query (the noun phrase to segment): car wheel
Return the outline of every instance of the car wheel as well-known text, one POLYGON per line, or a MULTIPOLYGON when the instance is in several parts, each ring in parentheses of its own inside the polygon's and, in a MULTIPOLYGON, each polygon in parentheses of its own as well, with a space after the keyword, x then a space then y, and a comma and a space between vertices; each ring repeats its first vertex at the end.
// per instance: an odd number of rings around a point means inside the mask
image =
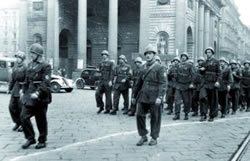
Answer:
POLYGON ((80 79, 79 78, 76 82, 76 85, 77 89, 84 89, 85 84, 84 80, 80 79))
POLYGON ((60 91, 61 86, 56 82, 52 82, 51 84, 51 88, 52 92, 59 93, 57 92, 61 92, 60 91))
POLYGON ((93 90, 95 90, 95 87, 89 87, 93 90))
POLYGON ((69 88, 65 89, 65 91, 69 93, 73 91, 73 88, 69 88))

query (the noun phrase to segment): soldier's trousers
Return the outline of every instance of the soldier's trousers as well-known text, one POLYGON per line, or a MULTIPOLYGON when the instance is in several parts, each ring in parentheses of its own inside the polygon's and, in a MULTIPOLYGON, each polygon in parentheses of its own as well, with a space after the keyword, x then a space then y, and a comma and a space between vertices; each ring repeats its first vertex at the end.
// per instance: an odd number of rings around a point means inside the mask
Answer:
MULTIPOLYGON (((137 100, 133 105, 131 101, 130 105, 130 111, 134 113, 136 112, 137 100)), ((133 94, 133 87, 132 89, 132 96, 133 94)))
POLYGON ((243 88, 243 91, 245 96, 244 97, 244 101, 246 102, 247 106, 247 108, 250 108, 250 88, 243 88))
POLYGON ((23 106, 21 113, 21 117, 22 125, 25 137, 27 140, 31 140, 35 139, 35 135, 34 131, 30 118, 34 116, 35 118, 39 133, 39 136, 38 141, 42 143, 46 142, 47 138, 48 131, 47 122, 47 114, 48 104, 44 104, 40 103, 34 106, 23 106))
POLYGON ((218 104, 218 90, 216 89, 212 89, 202 88, 200 92, 201 111, 201 115, 204 116, 206 116, 208 112, 208 108, 209 110, 209 115, 212 119, 213 118, 217 116, 218 104))
POLYGON ((127 110, 128 110, 129 102, 129 89, 123 90, 122 91, 118 89, 115 89, 114 91, 113 100, 113 104, 114 110, 118 110, 119 109, 119 105, 120 95, 122 94, 124 101, 124 109, 127 110))
POLYGON ((221 107, 221 113, 225 115, 227 113, 228 107, 228 91, 227 90, 223 91, 225 90, 221 91, 218 91, 218 100, 221 107))
POLYGON ((16 125, 21 125, 21 121, 20 116, 22 108, 22 104, 20 100, 20 97, 15 97, 11 96, 9 104, 9 111, 12 119, 14 123, 18 124, 16 125))
POLYGON ((187 114, 191 111, 190 110, 192 102, 192 93, 190 89, 186 90, 182 90, 176 89, 175 98, 175 115, 180 115, 181 107, 182 102, 183 102, 184 108, 184 113, 187 114))
POLYGON ((198 112, 199 108, 199 95, 200 91, 195 89, 192 91, 192 104, 191 108, 192 106, 192 111, 195 112, 199 113, 198 112))
POLYGON ((112 91, 112 86, 111 88, 108 84, 108 82, 104 82, 106 83, 100 83, 97 89, 96 90, 95 96, 97 105, 97 107, 104 108, 103 95, 105 92, 105 96, 106 100, 105 103, 106 103, 105 108, 107 110, 111 110, 112 108, 112 95, 111 97, 112 91))
POLYGON ((231 88, 230 93, 232 104, 232 109, 235 113, 237 110, 239 105, 239 101, 240 93, 239 89, 232 89, 231 88))
POLYGON ((143 103, 139 102, 137 105, 136 118, 137 127, 139 135, 142 136, 146 136, 148 132, 148 131, 146 128, 146 115, 149 111, 150 113, 150 127, 151 131, 150 136, 155 139, 157 139, 159 136, 161 124, 161 113, 162 105, 158 105, 152 104, 143 103))
POLYGON ((167 110, 172 111, 173 111, 173 107, 175 96, 176 88, 170 87, 168 87, 166 95, 166 100, 167 106, 168 104, 167 110))

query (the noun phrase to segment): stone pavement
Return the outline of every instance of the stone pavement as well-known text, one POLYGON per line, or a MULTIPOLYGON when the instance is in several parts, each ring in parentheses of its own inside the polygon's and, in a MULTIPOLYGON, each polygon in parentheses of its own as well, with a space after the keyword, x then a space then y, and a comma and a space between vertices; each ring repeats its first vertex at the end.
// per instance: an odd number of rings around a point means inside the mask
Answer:
MULTIPOLYGON (((65 93, 53 94, 53 102, 49 107, 48 114, 49 130, 48 143, 47 148, 41 150, 37 150, 32 146, 26 150, 19 148, 25 141, 22 133, 10 131, 13 125, 8 112, 8 107, 9 95, 4 94, 0 94, 0 161, 90 161, 197 161, 227 161, 250 129, 250 113, 240 112, 236 115, 228 117, 224 119, 217 119, 213 122, 199 122, 199 117, 192 118, 187 121, 182 120, 176 121, 172 121, 172 116, 167 116, 164 112, 163 116, 161 133, 158 141, 158 145, 151 147, 146 144, 140 148, 134 145, 139 139, 136 129, 135 118, 122 115, 120 111, 117 116, 112 116, 103 114, 97 115, 96 112, 94 91, 90 90, 75 90, 71 93, 65 93)), ((247 159, 250 160, 249 154, 247 159)))

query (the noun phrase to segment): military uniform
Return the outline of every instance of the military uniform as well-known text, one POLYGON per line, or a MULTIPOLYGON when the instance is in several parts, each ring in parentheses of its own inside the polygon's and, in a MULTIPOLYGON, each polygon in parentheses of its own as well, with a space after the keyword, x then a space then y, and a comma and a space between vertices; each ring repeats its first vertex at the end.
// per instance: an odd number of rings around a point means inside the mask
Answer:
POLYGON ((13 130, 17 130, 21 125, 21 121, 20 116, 22 108, 22 104, 20 100, 20 90, 21 90, 25 80, 26 68, 24 64, 24 63, 20 64, 16 64, 16 65, 13 69, 13 71, 11 77, 11 81, 10 81, 8 90, 11 91, 11 96, 9 105, 9 109, 11 117, 13 121, 16 125, 13 129, 13 130))
MULTIPOLYGON (((244 93, 244 100, 246 101, 247 105, 247 111, 250 111, 250 68, 244 68, 242 71, 242 79, 241 83, 242 89, 244 93)), ((246 62, 249 63, 250 65, 250 62, 246 62)))
POLYGON ((99 65, 99 70, 101 73, 100 81, 99 82, 98 87, 96 90, 95 96, 96 100, 97 106, 98 107, 102 110, 104 109, 104 103, 102 99, 103 95, 103 93, 105 93, 105 97, 106 99, 105 104, 106 102, 105 109, 106 110, 105 112, 109 113, 109 112, 112 108, 112 100, 111 96, 112 90, 112 86, 109 86, 109 82, 113 80, 113 72, 114 64, 112 61, 108 60, 109 61, 102 61, 99 65))
POLYGON ((130 65, 126 64, 122 65, 117 65, 114 71, 114 91, 113 100, 113 104, 114 110, 113 108, 112 112, 115 113, 114 111, 117 111, 119 108, 119 103, 120 95, 122 94, 124 101, 124 114, 126 114, 128 113, 129 99, 129 90, 132 73, 130 65), (121 82, 124 80, 125 80, 125 82, 121 82))

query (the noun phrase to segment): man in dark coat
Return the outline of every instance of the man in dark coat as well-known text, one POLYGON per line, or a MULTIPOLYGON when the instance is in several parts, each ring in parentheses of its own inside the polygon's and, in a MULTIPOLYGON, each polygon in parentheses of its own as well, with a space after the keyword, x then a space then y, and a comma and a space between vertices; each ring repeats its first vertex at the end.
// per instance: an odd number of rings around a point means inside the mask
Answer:
POLYGON ((144 53, 147 62, 144 64, 142 73, 139 78, 134 89, 132 100, 134 103, 136 98, 138 103, 137 107, 136 118, 138 132, 141 138, 136 145, 140 146, 147 142, 147 136, 148 131, 146 128, 146 116, 147 112, 150 112, 151 119, 150 124, 151 128, 151 132, 150 134, 152 138, 148 145, 157 145, 157 138, 159 137, 161 122, 161 114, 163 101, 163 97, 166 91, 166 72, 164 67, 158 63, 156 63, 154 57, 156 53, 152 46, 149 45, 144 53))
POLYGON ((244 98, 246 102, 247 106, 246 112, 250 112, 250 61, 248 60, 247 60, 243 63, 244 67, 242 71, 242 82, 241 82, 243 93, 244 91, 244 98))
POLYGON ((50 85, 51 75, 51 67, 48 63, 43 60, 43 47, 39 44, 36 43, 30 46, 31 61, 27 66, 25 82, 23 90, 21 93, 21 100, 24 105, 22 109, 21 116, 22 125, 25 136, 27 142, 21 146, 24 150, 31 145, 36 143, 35 135, 30 118, 33 116, 35 116, 36 121, 39 133, 38 143, 35 148, 38 149, 46 147, 47 135, 48 135, 47 118, 47 114, 48 104, 52 102, 51 95, 50 85))

